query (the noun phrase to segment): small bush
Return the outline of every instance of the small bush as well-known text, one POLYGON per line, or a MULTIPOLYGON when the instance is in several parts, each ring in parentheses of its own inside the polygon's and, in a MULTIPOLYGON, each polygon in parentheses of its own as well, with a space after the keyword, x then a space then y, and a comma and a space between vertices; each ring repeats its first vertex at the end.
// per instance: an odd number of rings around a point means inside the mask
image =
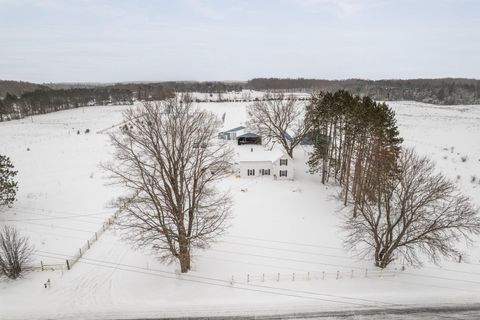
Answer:
POLYGON ((90 133, 90 129, 87 128, 85 131, 85 135, 86 134, 90 133))
POLYGON ((475 183, 477 181, 477 177, 474 175, 472 175, 471 178, 471 183, 475 183))
POLYGON ((462 162, 466 162, 468 158, 467 156, 462 156, 461 159, 462 162))
POLYGON ((11 279, 16 279, 20 277, 30 262, 33 255, 34 249, 29 243, 28 237, 22 237, 14 227, 10 226, 4 226, 0 232, 0 275, 3 275, 11 279))

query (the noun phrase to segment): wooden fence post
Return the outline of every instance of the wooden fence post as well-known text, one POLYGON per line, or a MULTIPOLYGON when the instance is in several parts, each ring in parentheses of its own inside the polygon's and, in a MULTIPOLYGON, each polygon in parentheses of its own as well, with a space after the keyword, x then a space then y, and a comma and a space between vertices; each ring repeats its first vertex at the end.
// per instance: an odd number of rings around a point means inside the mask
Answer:
POLYGON ((70 270, 70 264, 68 259, 66 260, 67 270, 70 270))
POLYGON ((39 261, 41 262, 41 270, 44 271, 44 266, 43 261, 39 261))
POLYGON ((336 277, 337 281, 339 278, 339 272, 337 269, 336 277))

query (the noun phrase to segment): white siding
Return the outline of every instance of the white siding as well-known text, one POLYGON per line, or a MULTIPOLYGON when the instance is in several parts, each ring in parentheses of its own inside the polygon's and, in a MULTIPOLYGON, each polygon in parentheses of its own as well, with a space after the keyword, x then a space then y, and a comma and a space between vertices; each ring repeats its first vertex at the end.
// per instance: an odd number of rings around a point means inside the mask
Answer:
POLYGON ((294 178, 294 174, 293 161, 290 157, 286 156, 282 156, 282 157, 278 159, 273 163, 274 173, 276 175, 277 179, 288 180, 293 180, 294 178), (287 161, 287 165, 280 165, 281 159, 286 159, 287 161), (280 171, 287 171, 287 176, 281 177, 280 175, 280 171))
POLYGON ((293 160, 287 156, 283 156, 273 162, 269 161, 239 161, 240 177, 245 178, 262 176, 260 170, 265 169, 270 170, 270 175, 271 179, 276 178, 280 180, 294 180, 294 175, 293 160), (281 169, 287 171, 287 176, 280 177, 280 173, 281 169), (280 165, 280 159, 287 159, 287 165, 280 165), (256 171, 254 176, 248 175, 248 170, 252 170, 252 169, 256 171))
POLYGON ((243 178, 253 177, 252 176, 248 176, 248 170, 254 169, 255 171, 255 177, 261 176, 260 171, 260 170, 264 169, 270 170, 270 175, 272 178, 274 173, 273 170, 272 162, 268 161, 242 161, 239 163, 240 171, 240 176, 243 178))

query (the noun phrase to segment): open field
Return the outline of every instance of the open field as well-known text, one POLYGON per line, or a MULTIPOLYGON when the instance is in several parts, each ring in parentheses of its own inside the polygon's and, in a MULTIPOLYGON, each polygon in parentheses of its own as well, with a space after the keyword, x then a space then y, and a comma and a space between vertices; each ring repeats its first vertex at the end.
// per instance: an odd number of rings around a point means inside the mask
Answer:
MULTIPOLYGON (((193 271, 186 275, 177 275, 178 266, 161 264, 148 252, 135 251, 121 239, 121 233, 112 228, 99 239, 71 271, 53 271, 35 272, 16 282, 0 281, 0 314, 9 319, 61 317, 66 318, 110 318, 252 314, 261 314, 359 309, 375 307, 388 308, 416 305, 478 303, 480 294, 480 241, 472 248, 467 248, 463 264, 445 260, 441 266, 427 265, 421 269, 398 270, 402 265, 401 260, 383 273, 374 270, 372 262, 360 259, 342 246, 340 205, 335 199, 338 189, 334 186, 322 186, 318 177, 309 174, 305 164, 308 148, 297 148, 295 155, 295 181, 275 181, 269 178, 243 179, 232 176, 223 181, 219 187, 231 190, 235 203, 228 233, 208 250, 195 252, 193 271), (46 290, 43 285, 47 278, 52 279, 52 287, 46 290)), ((13 224, 30 237, 37 250, 35 263, 61 264, 76 252, 113 213, 108 203, 121 189, 109 186, 99 164, 109 159, 111 151, 106 133, 122 121, 121 113, 127 106, 81 108, 15 121, 0 123, 0 154, 8 154, 18 170, 19 187, 18 200, 14 207, 1 213, 0 224, 13 224)), ((391 102, 391 106, 395 109, 401 134, 406 144, 433 158, 441 171, 458 183, 459 187, 480 205, 480 106, 437 106, 408 102, 391 102)), ((225 129, 242 124, 246 120, 245 103, 201 103, 199 107, 210 110, 220 116, 225 112, 225 129)))

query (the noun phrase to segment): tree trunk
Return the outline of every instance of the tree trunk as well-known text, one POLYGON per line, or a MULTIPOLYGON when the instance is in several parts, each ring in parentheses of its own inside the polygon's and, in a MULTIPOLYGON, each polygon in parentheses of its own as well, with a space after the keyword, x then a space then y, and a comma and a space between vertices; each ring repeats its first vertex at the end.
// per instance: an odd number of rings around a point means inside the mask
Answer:
POLYGON ((189 271, 190 269, 190 250, 189 241, 187 236, 186 231, 183 226, 180 226, 179 229, 178 246, 179 244, 179 253, 178 257, 180 264, 181 269, 181 273, 185 273, 189 271))
POLYGON ((392 256, 392 250, 387 250, 383 247, 381 248, 376 248, 375 253, 375 265, 380 268, 384 269, 386 267, 393 261, 392 256))
POLYGON ((187 242, 188 241, 184 238, 179 241, 179 261, 180 263, 181 273, 185 273, 189 271, 191 267, 190 264, 190 255, 189 248, 187 242))

